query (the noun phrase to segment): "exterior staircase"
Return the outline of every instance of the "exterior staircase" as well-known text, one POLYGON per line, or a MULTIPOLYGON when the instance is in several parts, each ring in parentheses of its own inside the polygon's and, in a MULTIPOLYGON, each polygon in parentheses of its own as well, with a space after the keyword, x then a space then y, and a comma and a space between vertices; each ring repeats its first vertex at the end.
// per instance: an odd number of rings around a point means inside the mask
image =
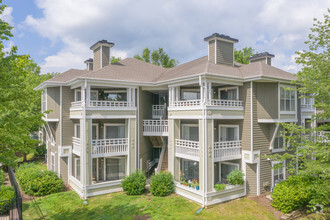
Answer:
POLYGON ((162 148, 163 144, 164 144, 162 138, 163 137, 157 136, 149 136, 149 138, 153 146, 154 147, 158 148, 162 148))
POLYGON ((161 166, 161 171, 165 171, 166 173, 168 170, 168 149, 166 146, 163 159, 161 166))

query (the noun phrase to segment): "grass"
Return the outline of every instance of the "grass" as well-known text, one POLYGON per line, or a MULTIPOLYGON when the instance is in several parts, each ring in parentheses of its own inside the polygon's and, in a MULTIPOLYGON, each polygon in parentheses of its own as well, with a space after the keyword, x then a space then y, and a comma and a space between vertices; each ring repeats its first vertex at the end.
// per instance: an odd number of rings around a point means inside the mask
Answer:
POLYGON ((142 216, 154 219, 274 219, 271 213, 268 212, 266 208, 260 206, 254 201, 245 198, 234 200, 229 202, 216 205, 204 210, 199 214, 194 213, 201 207, 198 204, 187 200, 182 197, 175 194, 165 197, 153 197, 150 193, 137 196, 129 196, 122 192, 93 197, 87 200, 87 204, 83 204, 83 202, 76 193, 72 191, 68 191, 47 196, 36 200, 37 205, 32 202, 27 202, 23 204, 23 219, 41 219, 39 210, 39 207, 45 219, 96 219, 131 219, 137 216, 142 216))

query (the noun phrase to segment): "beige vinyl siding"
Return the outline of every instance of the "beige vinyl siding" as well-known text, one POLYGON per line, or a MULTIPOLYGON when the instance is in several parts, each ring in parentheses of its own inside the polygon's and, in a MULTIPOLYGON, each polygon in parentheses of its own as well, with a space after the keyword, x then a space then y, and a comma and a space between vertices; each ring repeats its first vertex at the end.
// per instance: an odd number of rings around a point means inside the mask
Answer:
POLYGON ((278 83, 253 83, 256 88, 257 114, 257 118, 260 119, 278 119, 278 83))
POLYGON ((217 56, 216 55, 217 63, 217 64, 221 64, 233 66, 233 46, 234 46, 233 43, 225 42, 226 41, 221 41, 217 40, 217 46, 216 50, 217 56))
POLYGON ((242 128, 242 150, 251 150, 251 116, 250 97, 250 82, 246 82, 248 83, 244 83, 240 90, 240 98, 243 102, 244 112, 244 118, 242 128))
POLYGON ((209 61, 213 63, 215 63, 215 40, 213 40, 209 42, 209 61))
POLYGON ((51 110, 51 111, 47 116, 48 119, 59 119, 60 117, 60 87, 51 87, 47 88, 47 110, 51 110))
POLYGON ((143 120, 146 119, 151 119, 152 117, 152 93, 147 91, 143 91, 140 87, 139 96, 139 135, 140 139, 139 148, 139 162, 140 164, 140 159, 142 159, 142 167, 140 167, 140 169, 145 170, 147 169, 147 160, 151 160, 153 147, 151 142, 150 141, 149 137, 145 136, 143 136, 143 120))
POLYGON ((62 144, 63 146, 67 146, 72 145, 72 138, 74 135, 74 124, 70 118, 70 110, 71 102, 75 101, 74 100, 74 91, 69 88, 71 87, 63 86, 62 89, 62 144))
POLYGON ((264 57, 260 58, 254 59, 249 62, 253 63, 258 62, 266 63, 266 59, 267 58, 264 57))
POLYGON ((246 184, 247 194, 250 195, 256 195, 257 193, 257 181, 256 183, 257 175, 257 165, 255 164, 246 164, 246 184))
POLYGON ((101 68, 101 51, 99 46, 98 48, 94 50, 93 66, 93 70, 97 70, 101 68))
POLYGON ((110 48, 108 47, 102 46, 102 67, 107 66, 109 65, 110 57, 109 58, 110 54, 110 48))
POLYGON ((66 184, 68 181, 68 157, 61 157, 60 160, 60 176, 64 181, 66 184))
POLYGON ((135 171, 137 167, 136 168, 137 160, 136 162, 137 156, 137 148, 136 125, 136 119, 128 119, 130 123, 129 122, 130 126, 129 128, 130 130, 130 138, 129 142, 130 146, 130 162, 129 160, 130 168, 130 172, 134 172, 135 171))

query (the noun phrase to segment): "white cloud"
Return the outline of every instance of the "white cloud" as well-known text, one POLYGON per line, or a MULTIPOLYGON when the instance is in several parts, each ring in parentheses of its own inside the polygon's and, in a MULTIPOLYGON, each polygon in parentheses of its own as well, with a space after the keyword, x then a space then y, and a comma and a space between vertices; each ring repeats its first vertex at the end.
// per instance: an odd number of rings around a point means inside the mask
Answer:
POLYGON ((187 0, 177 1, 173 0, 163 1, 145 0, 135 1, 123 0, 119 1, 99 0, 92 1, 88 0, 73 1, 61 0, 36 0, 37 5, 42 11, 43 15, 39 18, 32 15, 27 16, 24 24, 37 32, 40 36, 50 39, 54 46, 58 42, 64 45, 56 54, 48 55, 42 65, 43 71, 62 71, 66 68, 83 68, 83 60, 92 56, 89 46, 99 40, 104 39, 114 42, 113 55, 124 58, 139 53, 147 46, 151 49, 162 47, 168 52, 170 56, 178 60, 182 63, 207 54, 207 48, 203 38, 215 32, 226 34, 241 40, 235 47, 240 48, 247 46, 251 46, 259 52, 267 51, 276 55, 274 64, 281 68, 294 69, 290 60, 295 51, 303 48, 305 39, 313 22, 313 17, 320 17, 326 12, 326 8, 330 7, 330 1, 322 0, 312 3, 307 0, 273 0, 266 2, 261 0, 234 2, 222 0, 212 0, 202 3, 198 0, 187 0))
POLYGON ((11 7, 6 7, 3 12, 4 13, 0 14, 0 19, 10 24, 10 25, 14 25, 12 13, 13 12, 13 8, 11 7))

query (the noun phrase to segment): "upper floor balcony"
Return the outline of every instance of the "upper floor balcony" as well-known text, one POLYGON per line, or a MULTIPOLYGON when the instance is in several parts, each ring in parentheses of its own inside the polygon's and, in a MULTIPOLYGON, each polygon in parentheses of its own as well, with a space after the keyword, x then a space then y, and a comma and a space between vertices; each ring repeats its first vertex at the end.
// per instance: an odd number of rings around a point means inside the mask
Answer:
POLYGON ((314 98, 310 97, 302 97, 301 100, 301 111, 304 112, 315 112, 314 102, 314 98))
POLYGON ((239 98, 239 87, 237 86, 222 85, 210 82, 205 82, 200 86, 195 84, 190 86, 172 87, 169 88, 169 110, 179 110, 196 109, 200 109, 204 106, 210 109, 221 110, 243 110, 243 102, 239 98))

